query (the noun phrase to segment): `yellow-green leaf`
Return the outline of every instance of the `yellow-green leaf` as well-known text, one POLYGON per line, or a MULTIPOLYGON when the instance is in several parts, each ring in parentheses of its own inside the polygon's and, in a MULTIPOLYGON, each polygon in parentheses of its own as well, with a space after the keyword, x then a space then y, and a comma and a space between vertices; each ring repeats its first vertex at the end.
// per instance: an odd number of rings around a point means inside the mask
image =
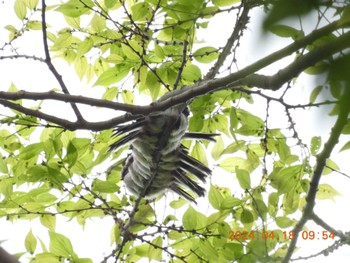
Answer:
POLYGON ((333 172, 334 171, 339 171, 340 169, 338 165, 332 160, 331 159, 327 159, 326 164, 326 166, 325 166, 322 174, 325 175, 327 175, 333 172))
POLYGON ((218 210, 221 208, 221 205, 223 201, 223 197, 219 190, 213 185, 211 185, 210 188, 208 195, 208 198, 210 203, 213 207, 214 208, 218 210))
POLYGON ((16 15, 20 20, 24 20, 26 16, 26 11, 27 13, 26 6, 24 0, 16 0, 14 6, 14 10, 16 15))
POLYGON ((239 170, 236 166, 235 172, 237 177, 237 179, 242 189, 246 190, 251 188, 250 181, 250 175, 246 170, 240 169, 239 170))
POLYGON ((44 215, 40 217, 40 221, 42 225, 48 228, 49 230, 54 231, 56 226, 56 216, 50 215, 44 215))
POLYGON ((27 251, 31 254, 33 254, 35 251, 37 245, 37 241, 32 232, 32 230, 30 230, 27 235, 25 239, 25 247, 27 251))
POLYGON ((193 53, 194 59, 201 63, 209 63, 217 59, 218 55, 217 49, 213 47, 204 47, 197 50, 193 53))
POLYGON ((318 192, 317 190, 316 198, 320 200, 331 199, 332 201, 336 201, 334 199, 335 196, 340 195, 340 193, 334 189, 331 185, 327 184, 320 184, 318 187, 318 192))

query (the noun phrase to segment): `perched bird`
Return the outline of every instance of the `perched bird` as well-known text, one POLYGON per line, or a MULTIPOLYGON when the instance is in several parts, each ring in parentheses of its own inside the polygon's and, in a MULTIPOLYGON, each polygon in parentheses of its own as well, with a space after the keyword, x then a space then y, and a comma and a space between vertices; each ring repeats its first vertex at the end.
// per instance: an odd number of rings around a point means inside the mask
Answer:
POLYGON ((189 189, 199 196, 204 196, 205 190, 194 180, 190 178, 189 173, 193 175, 203 182, 205 182, 207 177, 211 174, 211 170, 199 161, 189 155, 187 149, 180 143, 184 139, 203 139, 215 141, 213 137, 218 134, 199 133, 187 132, 189 111, 185 102, 171 107, 164 111, 154 112, 148 115, 140 117, 130 124, 120 125, 115 128, 114 136, 124 136, 115 142, 110 147, 110 151, 114 150, 125 144, 130 144, 131 153, 126 158, 121 174, 127 188, 132 194, 150 199, 169 190, 170 190, 191 201, 195 202, 194 197, 185 190, 189 189))

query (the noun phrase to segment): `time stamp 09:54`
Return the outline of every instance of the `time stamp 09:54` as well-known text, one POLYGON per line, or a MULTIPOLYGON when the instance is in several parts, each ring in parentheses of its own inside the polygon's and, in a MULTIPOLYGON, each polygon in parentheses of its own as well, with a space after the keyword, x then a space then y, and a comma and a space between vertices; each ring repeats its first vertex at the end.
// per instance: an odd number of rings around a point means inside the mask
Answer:
MULTIPOLYGON (((282 235, 278 234, 273 231, 238 231, 230 230, 228 239, 232 241, 235 240, 239 241, 256 240, 262 240, 275 239, 277 238, 287 240, 292 240, 296 237, 295 235, 295 231, 292 230, 288 231, 282 231, 282 235)), ((334 239, 334 232, 324 231, 303 231, 299 233, 299 237, 305 240, 325 240, 334 239)))

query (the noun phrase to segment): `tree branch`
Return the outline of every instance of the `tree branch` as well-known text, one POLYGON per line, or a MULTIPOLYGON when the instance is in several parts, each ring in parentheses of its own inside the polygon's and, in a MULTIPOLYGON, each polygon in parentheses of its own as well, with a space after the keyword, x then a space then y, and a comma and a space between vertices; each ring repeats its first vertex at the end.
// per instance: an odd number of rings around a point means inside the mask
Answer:
POLYGON ((100 107, 108 109, 123 111, 128 112, 132 114, 148 113, 158 109, 162 110, 163 108, 158 107, 155 105, 151 107, 149 106, 141 106, 129 104, 114 102, 102 99, 97 99, 78 95, 74 95, 58 93, 53 91, 45 92, 29 92, 21 90, 17 92, 8 92, 0 91, 0 99, 13 100, 29 99, 30 100, 53 100, 58 101, 83 104, 95 107, 100 107))
POLYGON ((314 222, 322 227, 329 232, 334 232, 334 235, 340 237, 340 238, 345 240, 346 238, 346 236, 340 231, 335 230, 334 228, 329 225, 313 212, 310 216, 310 220, 313 220, 314 222))
POLYGON ((350 31, 335 40, 321 46, 300 57, 286 67, 280 70, 275 74, 271 76, 267 76, 256 74, 252 74, 238 81, 241 85, 245 85, 259 87, 259 88, 275 90, 279 89, 282 85, 298 75, 311 66, 315 65, 316 63, 333 55, 345 49, 350 47, 350 31))
POLYGON ((0 104, 11 109, 18 111, 27 115, 31 116, 50 122, 54 123, 61 126, 63 128, 69 130, 85 129, 93 131, 99 131, 107 129, 114 127, 119 124, 135 119, 137 116, 132 115, 127 113, 123 115, 106 121, 96 122, 90 122, 83 120, 73 122, 44 113, 38 110, 34 110, 26 108, 20 105, 6 100, 0 99, 0 104))
POLYGON ((344 94, 340 103, 340 111, 337 119, 333 127, 329 138, 327 142, 325 143, 324 148, 321 153, 317 156, 316 161, 316 165, 311 179, 310 186, 309 190, 306 197, 306 204, 303 210, 302 216, 296 225, 293 230, 295 234, 295 238, 291 242, 289 246, 286 254, 282 262, 287 263, 289 262, 297 243, 298 236, 306 222, 312 217, 313 213, 313 209, 315 205, 315 200, 318 189, 319 182, 324 168, 326 164, 326 160, 329 158, 332 151, 335 146, 338 142, 339 138, 344 127, 348 121, 348 117, 350 109, 350 105, 348 101, 350 97, 350 88, 346 88, 345 94, 344 94))
POLYGON ((249 22, 249 18, 248 14, 252 7, 252 6, 245 1, 242 1, 243 5, 244 5, 242 13, 238 18, 236 21, 236 23, 232 33, 228 40, 226 44, 213 67, 209 71, 204 78, 204 80, 213 79, 217 74, 224 63, 227 57, 231 54, 231 50, 233 46, 233 45, 239 37, 241 33, 246 27, 247 23, 249 22))
MULTIPOLYGON (((172 101, 172 105, 179 103, 204 94, 229 87, 231 88, 235 86, 254 84, 259 84, 258 87, 263 86, 260 82, 253 79, 258 77, 261 82, 263 75, 252 75, 260 70, 281 59, 312 43, 319 38, 329 34, 333 31, 339 28, 339 22, 336 21, 311 33, 303 38, 295 41, 291 44, 275 52, 240 70, 225 77, 216 79, 212 79, 190 86, 184 87, 181 89, 166 93, 159 101, 163 102, 172 101), (243 78, 247 78, 243 82, 243 78)), ((338 42, 338 38, 332 41, 338 43, 347 39, 347 37, 338 42)), ((350 46, 350 43, 343 43, 346 47, 350 46)), ((306 68, 313 65, 314 63, 304 67, 306 68)), ((305 55, 310 53, 314 54, 315 50, 314 50, 305 55)), ((294 75, 289 78, 294 78, 294 75)))
POLYGON ((12 255, 11 255, 6 251, 2 248, 0 246, 0 262, 3 263, 19 263, 19 261, 12 255))
MULTIPOLYGON (((42 0, 42 23, 43 41, 45 56, 45 62, 49 69, 52 73, 58 82, 62 90, 65 94, 70 94, 64 82, 62 77, 58 72, 52 63, 50 55, 47 41, 46 20, 46 7, 45 0, 42 0)), ((71 106, 76 116, 78 121, 83 121, 83 118, 79 110, 75 104, 71 102, 71 106)))
POLYGON ((288 66, 272 76, 266 76, 255 74, 255 72, 294 52, 303 46, 310 44, 318 38, 327 34, 338 28, 338 23, 334 22, 320 29, 276 52, 239 71, 222 78, 208 80, 167 93, 156 102, 146 106, 142 106, 132 105, 108 101, 104 100, 51 92, 38 93, 21 91, 16 93, 0 92, 0 103, 23 113, 55 123, 67 129, 73 130, 78 129, 91 129, 95 131, 113 127, 111 125, 119 124, 123 121, 128 121, 136 118, 129 115, 127 115, 106 121, 95 123, 85 121, 82 118, 76 122, 71 122, 37 111, 31 110, 19 105, 9 102, 5 102, 5 99, 15 100, 24 99, 52 99, 62 101, 69 102, 76 106, 74 103, 79 103, 96 106, 125 111, 134 114, 149 114, 150 112, 164 110, 171 106, 178 104, 204 94, 215 91, 245 85, 268 89, 277 90, 282 84, 291 79, 307 68, 315 64, 316 62, 329 57, 334 54, 350 46, 350 32, 343 35, 320 47, 315 49, 300 57, 288 66))

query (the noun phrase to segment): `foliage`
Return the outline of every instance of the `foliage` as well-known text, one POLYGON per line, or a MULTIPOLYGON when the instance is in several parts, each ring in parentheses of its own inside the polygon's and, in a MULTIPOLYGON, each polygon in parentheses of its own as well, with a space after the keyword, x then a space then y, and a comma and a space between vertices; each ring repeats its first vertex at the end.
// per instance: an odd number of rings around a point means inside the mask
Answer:
MULTIPOLYGON (((349 58, 350 37, 349 26, 349 7, 347 1, 300 1, 296 4, 286 0, 265 1, 251 0, 192 0, 143 0, 74 0, 62 1, 16 0, 11 8, 18 22, 6 25, 9 38, 0 45, 0 64, 15 59, 19 62, 23 59, 48 66, 47 74, 54 77, 58 84, 34 92, 32 86, 16 87, 16 80, 8 87, 1 86, 0 101, 4 111, 1 115, 0 144, 0 217, 15 222, 19 220, 39 220, 49 233, 48 245, 30 229, 24 241, 26 251, 20 256, 34 262, 93 262, 77 255, 69 238, 55 231, 57 218, 65 217, 83 226, 92 218, 112 218, 111 241, 113 248, 102 261, 135 262, 145 258, 151 261, 184 262, 289 262, 298 244, 298 235, 313 221, 324 228, 325 236, 333 239, 335 243, 319 252, 327 255, 340 246, 349 244, 349 236, 329 225, 315 213, 314 207, 322 205, 322 200, 334 200, 339 193, 332 185, 321 182, 321 176, 336 172, 343 174, 331 156, 340 139, 348 138, 350 123, 348 118, 350 93, 349 58), (190 131, 221 133, 215 144, 185 142, 192 156, 215 168, 206 201, 197 207, 169 194, 152 202, 130 196, 125 191, 120 176, 121 165, 126 154, 126 147, 110 154, 108 147, 116 139, 112 137, 113 126, 133 120, 139 115, 162 110, 183 101, 191 101, 190 131), (239 61, 239 53, 250 52, 240 45, 246 35, 251 10, 266 10, 261 39, 272 33, 278 38, 288 39, 290 44, 248 65, 239 61), (301 119, 295 119, 293 111, 319 108, 322 115, 329 109, 334 121, 328 138, 313 136, 308 144, 299 136, 301 119), (232 26, 231 34, 224 46, 213 46, 199 41, 198 34, 205 31, 215 18, 234 12, 237 18, 232 26), (72 87, 55 64, 61 60, 66 61, 81 81, 91 85, 77 95, 71 95, 72 87), (307 74, 320 80, 309 93, 309 102, 289 100, 298 88, 298 78, 307 74), (113 117, 101 115, 99 121, 90 121, 83 105, 113 110, 113 117), (22 41, 37 38, 41 39, 40 56, 22 52, 22 41), (55 114, 44 111, 53 100, 62 104, 55 114), (273 109, 277 105, 283 114, 277 126, 271 124, 276 113, 273 109), (225 184, 215 181, 216 176, 225 171, 225 184), (103 91, 94 98, 85 95, 94 90, 103 91), (272 64, 285 58, 281 67, 278 71, 272 64), (134 104, 142 97, 154 103, 134 104), (71 110, 69 118, 60 110, 69 106, 71 110), (268 67, 274 75, 264 75, 262 70, 268 67), (159 214, 164 202, 166 206, 163 219, 159 214), (89 130, 85 134, 75 130, 89 130), (204 72, 207 64, 211 69, 204 72)), ((341 151, 349 150, 349 142, 341 147, 341 151)), ((252 28, 257 36, 260 28, 252 28)))

